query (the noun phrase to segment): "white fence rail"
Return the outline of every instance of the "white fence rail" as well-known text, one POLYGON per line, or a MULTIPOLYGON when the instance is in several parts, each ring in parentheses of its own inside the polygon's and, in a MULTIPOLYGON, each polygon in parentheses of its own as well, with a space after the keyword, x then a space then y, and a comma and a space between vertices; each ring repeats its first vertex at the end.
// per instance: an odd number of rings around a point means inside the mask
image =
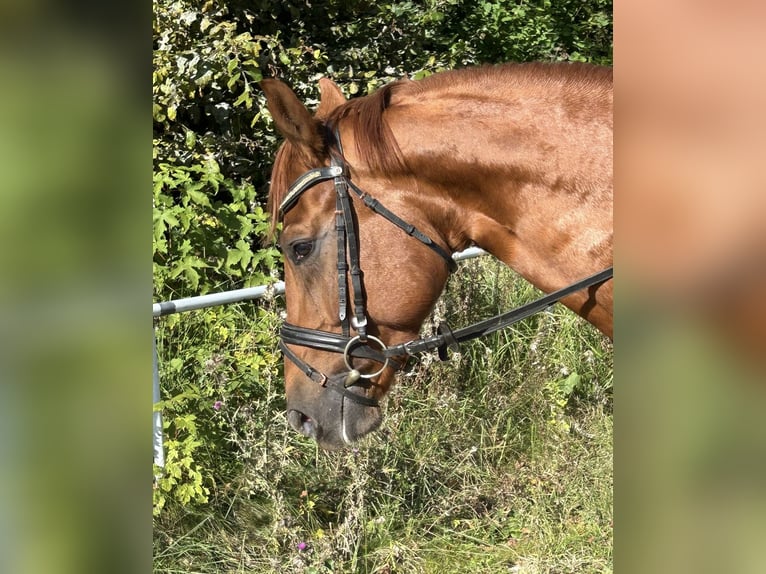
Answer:
MULTIPOLYGON (((270 285, 265 285, 163 302, 153 304, 152 309, 153 317, 158 317, 216 306, 261 298, 268 294, 272 296, 284 293, 284 282, 280 281, 270 285)), ((160 467, 164 466, 164 454, 161 412, 155 412, 153 418, 153 441, 154 463, 160 467)), ((153 398, 155 405, 160 399, 159 363, 156 346, 156 337, 155 335, 153 365, 154 370, 153 381, 153 398)), ((453 259, 457 261, 476 257, 487 253, 479 248, 473 247, 466 250, 453 254, 453 259)))

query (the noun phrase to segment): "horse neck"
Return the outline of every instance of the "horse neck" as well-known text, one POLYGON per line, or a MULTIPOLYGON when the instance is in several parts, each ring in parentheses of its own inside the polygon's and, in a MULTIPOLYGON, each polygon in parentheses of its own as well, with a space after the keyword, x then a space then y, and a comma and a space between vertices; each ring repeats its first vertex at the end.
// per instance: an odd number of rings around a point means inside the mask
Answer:
POLYGON ((486 249, 540 288, 548 291, 578 279, 589 271, 596 271, 611 264, 612 218, 612 152, 611 97, 579 102, 560 97, 526 96, 515 92, 513 99, 496 94, 493 101, 458 101, 453 97, 426 101, 416 106, 392 108, 389 120, 407 164, 418 180, 418 192, 444 204, 434 224, 455 249, 473 243, 486 249))

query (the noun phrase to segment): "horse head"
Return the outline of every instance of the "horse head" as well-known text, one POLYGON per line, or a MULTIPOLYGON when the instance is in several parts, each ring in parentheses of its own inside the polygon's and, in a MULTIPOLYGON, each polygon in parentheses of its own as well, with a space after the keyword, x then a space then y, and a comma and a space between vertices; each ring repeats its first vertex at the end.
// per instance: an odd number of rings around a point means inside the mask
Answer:
POLYGON ((273 221, 282 220, 279 244, 284 255, 287 319, 283 334, 283 349, 290 360, 285 362, 285 382, 289 423, 297 430, 317 440, 323 447, 333 449, 352 442, 376 429, 382 420, 380 401, 390 389, 396 370, 407 358, 382 356, 384 348, 417 338, 420 327, 444 287, 449 271, 450 246, 431 225, 429 211, 413 199, 414 181, 404 168, 377 174, 356 152, 353 133, 344 127, 339 119, 346 101, 338 87, 328 79, 320 81, 321 103, 313 116, 286 85, 276 80, 264 80, 262 84, 274 122, 284 139, 273 168, 270 198, 273 221), (344 214, 333 173, 341 173, 371 197, 386 197, 386 208, 433 242, 430 248, 374 212, 352 189, 344 214), (328 340, 336 346, 330 351, 321 343, 328 340), (337 171, 327 170, 334 163, 337 171))

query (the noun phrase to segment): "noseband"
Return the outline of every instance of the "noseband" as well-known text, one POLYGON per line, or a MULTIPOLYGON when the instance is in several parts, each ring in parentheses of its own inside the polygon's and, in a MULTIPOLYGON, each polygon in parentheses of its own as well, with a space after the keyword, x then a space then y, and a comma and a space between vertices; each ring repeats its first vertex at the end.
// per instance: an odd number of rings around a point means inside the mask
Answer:
POLYGON ((388 367, 399 371, 409 357, 436 350, 442 360, 446 360, 448 348, 456 349, 459 343, 495 332, 542 310, 575 291, 603 282, 612 277, 612 267, 518 308, 454 332, 445 324, 440 325, 436 335, 389 347, 382 340, 367 333, 368 324, 362 272, 359 263, 359 240, 357 235, 356 216, 349 190, 367 207, 434 251, 445 261, 450 273, 457 269, 456 263, 449 252, 415 227, 399 217, 353 183, 343 154, 339 134, 331 132, 331 165, 313 169, 300 176, 290 187, 279 207, 280 219, 296 205, 303 193, 322 182, 333 180, 336 194, 336 207, 338 308, 342 334, 306 328, 284 322, 280 332, 280 347, 285 357, 295 364, 308 378, 358 404, 373 407, 380 406, 377 400, 350 391, 351 386, 366 387, 371 379, 379 375, 388 367), (295 345, 341 354, 349 372, 333 379, 304 362, 286 345, 295 345), (352 358, 370 359, 382 365, 377 371, 363 374, 352 366, 352 358), (348 284, 352 290, 353 317, 348 317, 348 284))

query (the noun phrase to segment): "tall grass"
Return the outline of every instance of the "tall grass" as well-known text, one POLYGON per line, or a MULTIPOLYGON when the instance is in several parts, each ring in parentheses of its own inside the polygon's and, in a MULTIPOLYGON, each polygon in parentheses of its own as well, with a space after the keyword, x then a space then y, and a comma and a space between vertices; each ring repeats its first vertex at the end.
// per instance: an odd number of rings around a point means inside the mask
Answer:
MULTIPOLYGON (((390 397, 383 427, 352 450, 334 453, 322 451, 286 426, 282 393, 267 376, 256 383, 248 413, 231 415, 232 432, 225 436, 230 470, 211 480, 209 502, 184 505, 170 502, 155 519, 155 572, 425 573, 502 572, 537 573, 612 572, 612 345, 592 327, 559 305, 492 336, 464 345, 446 364, 427 356, 412 371, 401 376, 390 397)), ((447 318, 455 328, 533 299, 540 294, 500 264, 485 258, 463 263, 434 311, 433 323, 447 318)), ((244 311, 240 331, 245 334, 254 328, 244 311)), ((172 347, 199 345, 191 339, 173 342, 172 347)))

